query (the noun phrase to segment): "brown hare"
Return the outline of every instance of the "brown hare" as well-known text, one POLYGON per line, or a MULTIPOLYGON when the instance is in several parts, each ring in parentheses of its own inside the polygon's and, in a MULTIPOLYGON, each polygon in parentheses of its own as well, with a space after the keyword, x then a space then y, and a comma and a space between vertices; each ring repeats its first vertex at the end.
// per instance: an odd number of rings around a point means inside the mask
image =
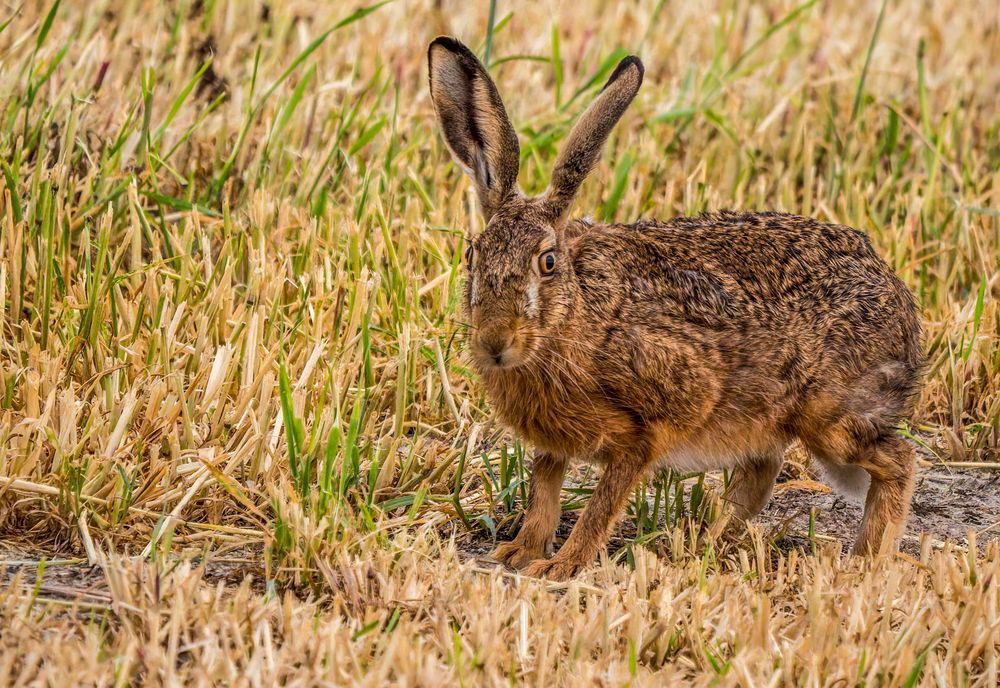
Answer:
POLYGON ((616 123, 637 93, 645 70, 637 57, 624 58, 566 138, 544 194, 528 199, 518 189, 519 142, 494 83, 474 53, 454 38, 438 37, 429 46, 429 86, 440 127, 455 162, 474 182, 487 227, 469 242, 465 306, 470 324, 470 350, 496 416, 536 448, 527 514, 516 538, 494 550, 493 557, 530 575, 564 579, 594 561, 638 480, 658 464, 692 472, 732 467, 732 482, 725 496, 741 520, 755 515, 769 498, 787 446, 797 437, 837 487, 866 499, 854 552, 871 555, 894 545, 904 526, 914 483, 914 448, 896 433, 896 425, 912 411, 922 363, 918 310, 912 295, 859 230, 786 214, 767 212, 720 212, 693 218, 606 225, 569 217, 572 201, 616 123), (603 475, 570 535, 554 557, 547 558, 560 516, 560 491, 567 463, 576 458, 602 465, 603 475))

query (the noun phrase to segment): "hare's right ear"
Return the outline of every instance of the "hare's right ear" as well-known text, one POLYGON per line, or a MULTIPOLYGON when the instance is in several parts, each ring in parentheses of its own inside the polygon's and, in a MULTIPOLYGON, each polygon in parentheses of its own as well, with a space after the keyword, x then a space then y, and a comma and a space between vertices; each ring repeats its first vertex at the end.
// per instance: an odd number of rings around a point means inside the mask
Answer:
POLYGON ((428 56, 430 93, 445 140, 454 160, 475 182, 483 213, 487 222, 515 189, 519 165, 519 146, 516 133, 510 122, 499 94, 494 83, 483 65, 465 45, 453 38, 440 36, 429 45, 428 56))

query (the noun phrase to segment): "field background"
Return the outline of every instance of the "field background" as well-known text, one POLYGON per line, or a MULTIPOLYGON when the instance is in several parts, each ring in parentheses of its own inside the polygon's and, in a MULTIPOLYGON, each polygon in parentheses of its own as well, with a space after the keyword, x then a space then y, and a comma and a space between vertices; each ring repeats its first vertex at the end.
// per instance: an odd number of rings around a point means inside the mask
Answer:
MULTIPOLYGON (((1000 634, 1000 553, 987 526, 970 542, 912 533, 907 555, 869 565, 841 555, 839 539, 819 531, 807 512, 735 539, 722 534, 716 499, 722 476, 655 475, 637 494, 606 558, 568 585, 521 579, 477 557, 516 528, 531 452, 491 421, 483 394, 463 357, 461 291, 463 236, 481 226, 469 182, 451 164, 434 122, 426 85, 426 45, 440 32, 458 36, 488 60, 522 141, 521 185, 528 193, 542 191, 561 139, 622 56, 637 52, 646 64, 645 84, 578 200, 579 213, 620 221, 728 208, 780 209, 863 228, 923 304, 929 365, 917 416, 902 431, 919 442, 925 471, 968 471, 994 497, 1000 434, 1000 4, 987 0, 864 2, 511 2, 407 1, 363 8, 353 2, 104 0, 52 3, 0 4, 0 558, 0 684, 368 684, 653 684, 681 678, 721 685, 997 685, 1000 634)), ((824 492, 795 452, 781 480, 807 500, 824 492)), ((583 468, 564 492, 565 527, 585 502, 594 477, 583 468)))

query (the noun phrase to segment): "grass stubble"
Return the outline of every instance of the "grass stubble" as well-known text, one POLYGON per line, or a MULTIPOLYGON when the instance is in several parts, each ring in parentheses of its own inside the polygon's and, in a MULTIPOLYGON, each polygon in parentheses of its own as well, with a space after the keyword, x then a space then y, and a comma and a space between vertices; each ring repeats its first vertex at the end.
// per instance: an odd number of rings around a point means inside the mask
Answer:
MULTIPOLYGON (((999 6, 990 1, 793 3, 508 3, 398 2, 360 7, 351 3, 100 0, 6 5, 0 13, 0 530, 10 562, 0 597, 0 684, 182 684, 646 684, 678 679, 717 685, 997 685, 1000 624, 1000 550, 987 531, 958 544, 916 534, 915 553, 869 564, 850 559, 808 522, 788 524, 803 549, 759 528, 736 540, 723 535, 716 496, 725 476, 656 475, 637 492, 616 547, 576 581, 556 585, 497 570, 472 555, 516 527, 531 452, 490 421, 485 401, 462 355, 461 289, 463 232, 480 226, 469 184, 447 160, 426 93, 425 48, 438 32, 458 35, 488 56, 522 140, 522 186, 542 190, 560 140, 624 51, 639 53, 647 64, 647 82, 578 203, 580 212, 622 221, 731 207, 783 209, 864 228, 923 304, 929 365, 915 423, 899 430, 921 444, 925 464, 991 470, 1000 448, 1000 227, 999 6)), ((586 501, 591 475, 585 468, 564 492, 564 510, 575 513, 586 501)), ((806 466, 793 459, 785 477, 812 490, 806 466)))

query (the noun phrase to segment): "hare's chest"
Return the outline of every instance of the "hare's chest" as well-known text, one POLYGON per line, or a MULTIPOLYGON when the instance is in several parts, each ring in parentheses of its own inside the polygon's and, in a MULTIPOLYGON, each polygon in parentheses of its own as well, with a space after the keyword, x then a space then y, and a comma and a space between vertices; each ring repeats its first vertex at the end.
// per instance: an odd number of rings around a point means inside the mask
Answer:
POLYGON ((616 436, 634 431, 632 420, 621 410, 610 405, 598 394, 590 392, 581 386, 574 387, 543 377, 537 380, 526 380, 517 385, 488 388, 488 394, 495 413, 503 423, 537 449, 569 457, 599 456, 602 447, 616 436))

